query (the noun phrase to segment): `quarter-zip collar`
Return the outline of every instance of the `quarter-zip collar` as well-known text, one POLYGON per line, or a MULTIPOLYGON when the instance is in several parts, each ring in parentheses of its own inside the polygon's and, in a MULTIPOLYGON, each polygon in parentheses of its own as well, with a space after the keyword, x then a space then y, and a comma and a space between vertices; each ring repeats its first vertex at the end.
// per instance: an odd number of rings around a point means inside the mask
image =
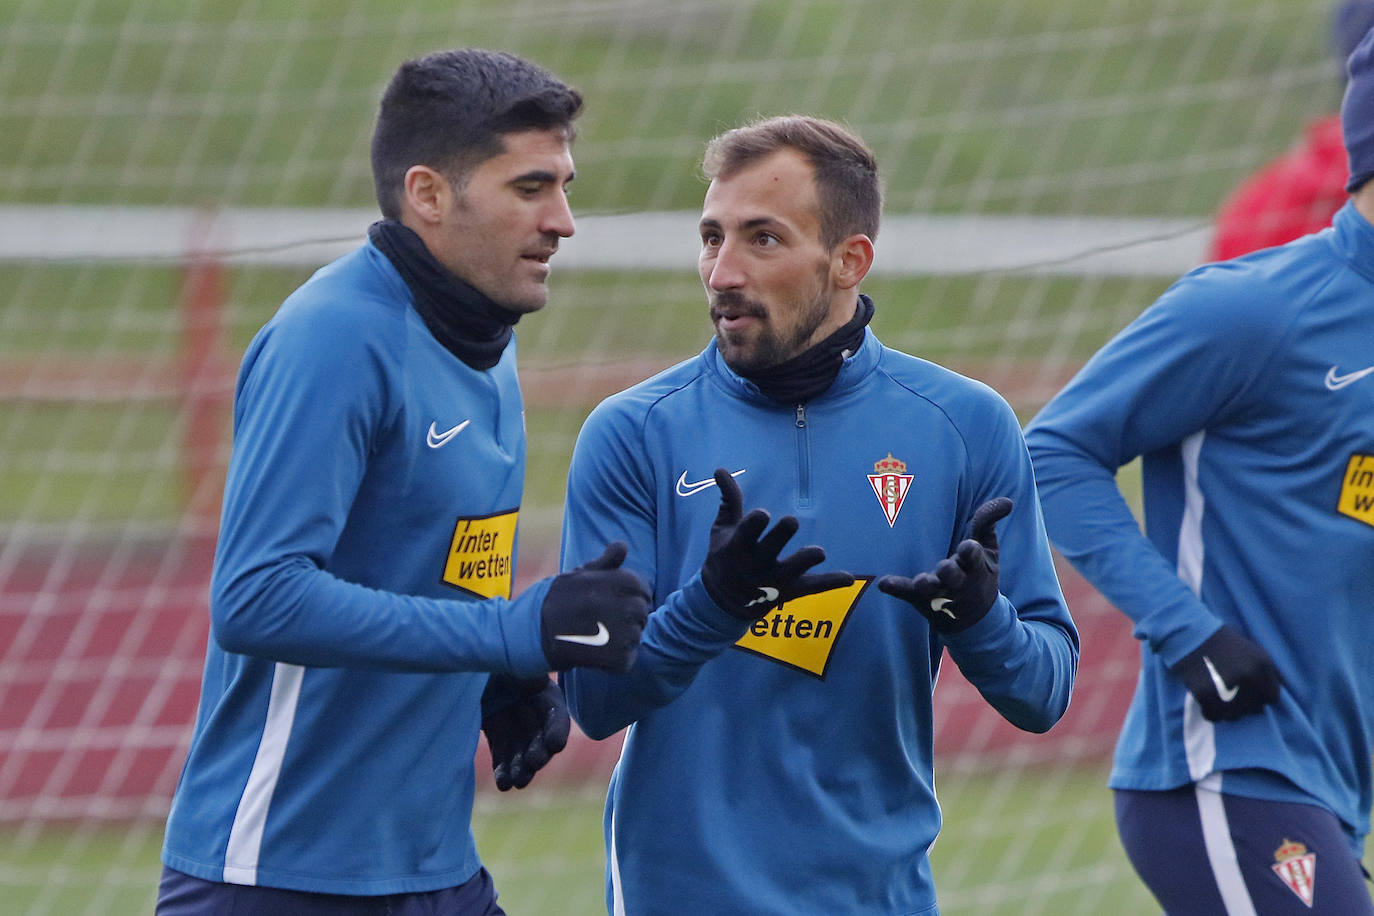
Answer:
POLYGON ((1360 213, 1355 207, 1353 201, 1347 201, 1335 215, 1332 222, 1333 230, 1332 243, 1348 262, 1351 268, 1369 280, 1374 281, 1374 227, 1360 213))
POLYGON ((522 315, 499 305, 445 267, 431 254, 418 234, 400 222, 388 219, 375 222, 368 230, 368 238, 391 262, 411 292, 415 308, 434 337, 455 356, 474 369, 489 370, 498 363, 512 336, 512 328, 522 315))

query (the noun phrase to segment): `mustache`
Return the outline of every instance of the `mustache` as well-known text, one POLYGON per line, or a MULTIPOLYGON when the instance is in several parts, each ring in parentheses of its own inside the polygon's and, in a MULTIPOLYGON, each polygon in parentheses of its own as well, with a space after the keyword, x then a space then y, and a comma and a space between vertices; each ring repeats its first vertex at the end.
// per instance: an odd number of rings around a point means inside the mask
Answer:
POLYGON ((727 314, 738 317, 744 316, 759 318, 767 318, 767 309, 762 303, 749 299, 740 293, 732 291, 727 291, 712 294, 709 301, 711 319, 715 321, 727 314))

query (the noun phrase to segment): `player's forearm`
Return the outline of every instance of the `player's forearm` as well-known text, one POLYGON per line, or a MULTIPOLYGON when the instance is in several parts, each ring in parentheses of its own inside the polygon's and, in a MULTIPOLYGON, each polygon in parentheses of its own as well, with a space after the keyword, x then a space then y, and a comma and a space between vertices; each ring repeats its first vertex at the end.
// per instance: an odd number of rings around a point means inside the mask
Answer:
POLYGON ((742 638, 749 622, 734 617, 713 604, 698 576, 694 576, 683 588, 669 595, 664 604, 652 613, 645 628, 633 669, 622 674, 582 668, 563 673, 562 680, 571 714, 582 730, 594 739, 606 738, 680 695, 691 683, 703 665, 742 638))
POLYGON ((1208 611, 1178 575, 1178 571, 1145 536, 1117 486, 1113 472, 1086 456, 1061 448, 1048 448, 1045 442, 1032 437, 1031 442, 1046 527, 1057 548, 1098 591, 1135 623, 1135 633, 1171 664, 1196 647, 1222 623, 1208 611))
POLYGON ((352 667, 422 672, 493 671, 529 677, 547 670, 539 639, 539 608, 547 585, 540 583, 510 602, 499 598, 469 601, 445 600, 391 593, 339 580, 303 557, 293 557, 234 576, 218 572, 212 585, 211 616, 213 637, 227 651, 289 663, 321 667, 352 667))
POLYGON ((944 638, 951 656, 963 675, 1005 719, 1023 730, 1039 733, 1049 730, 1066 712, 1075 680, 1079 651, 1077 634, 1061 604, 1047 600, 1043 614, 1018 612, 1007 598, 1000 594, 993 608, 984 619, 967 630, 944 638))

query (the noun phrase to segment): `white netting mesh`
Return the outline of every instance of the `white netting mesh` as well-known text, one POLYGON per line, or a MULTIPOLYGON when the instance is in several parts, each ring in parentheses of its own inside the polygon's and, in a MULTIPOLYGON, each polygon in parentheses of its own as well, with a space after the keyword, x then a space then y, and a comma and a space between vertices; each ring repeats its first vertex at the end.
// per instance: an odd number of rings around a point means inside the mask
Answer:
MULTIPOLYGON (((848 121, 873 145, 886 172, 888 205, 871 292, 884 341, 986 379, 1028 416, 1093 349, 1203 255, 1210 215, 1235 182, 1292 143, 1308 119, 1334 108, 1340 95, 1322 0, 317 0, 0 0, 0 651, 0 907, 35 914, 147 912, 157 874, 157 843, 197 696, 217 487, 227 453, 227 381, 250 334, 315 266, 359 240, 374 214, 367 146, 378 93, 401 58, 464 43, 510 49, 544 64, 586 92, 573 199, 581 230, 556 260, 551 305, 519 326, 531 438, 521 578, 552 572, 566 460, 580 421, 599 397, 697 350, 708 331, 694 260, 699 155, 706 138, 753 115, 803 111, 848 121)), ((1127 624, 1066 571, 1065 583, 1085 640, 1079 690, 1067 721, 1045 738, 1014 735, 953 675, 939 689, 940 790, 949 825, 934 854, 944 913, 1153 913, 1114 840, 1104 767, 1136 667, 1127 624)), ((479 797, 479 844, 512 913, 599 911, 600 796, 615 744, 577 743, 525 798, 479 797)))

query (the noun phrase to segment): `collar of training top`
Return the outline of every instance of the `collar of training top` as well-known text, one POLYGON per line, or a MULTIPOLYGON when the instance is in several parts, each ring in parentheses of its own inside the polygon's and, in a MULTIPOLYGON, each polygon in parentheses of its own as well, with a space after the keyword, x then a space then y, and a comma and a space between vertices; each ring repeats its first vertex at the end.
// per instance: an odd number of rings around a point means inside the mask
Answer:
POLYGON ((392 263, 412 293, 416 309, 435 338, 454 355, 474 369, 488 370, 497 364, 512 335, 512 326, 520 319, 520 313, 502 307, 439 263, 415 232, 398 221, 387 219, 372 224, 368 231, 368 238, 392 263))
POLYGON ((741 375, 756 385, 762 393, 774 400, 788 404, 805 404, 831 387, 847 358, 857 351, 862 344, 866 327, 872 319, 875 308, 871 298, 860 293, 854 316, 851 320, 824 340, 798 355, 775 366, 756 372, 741 375))

